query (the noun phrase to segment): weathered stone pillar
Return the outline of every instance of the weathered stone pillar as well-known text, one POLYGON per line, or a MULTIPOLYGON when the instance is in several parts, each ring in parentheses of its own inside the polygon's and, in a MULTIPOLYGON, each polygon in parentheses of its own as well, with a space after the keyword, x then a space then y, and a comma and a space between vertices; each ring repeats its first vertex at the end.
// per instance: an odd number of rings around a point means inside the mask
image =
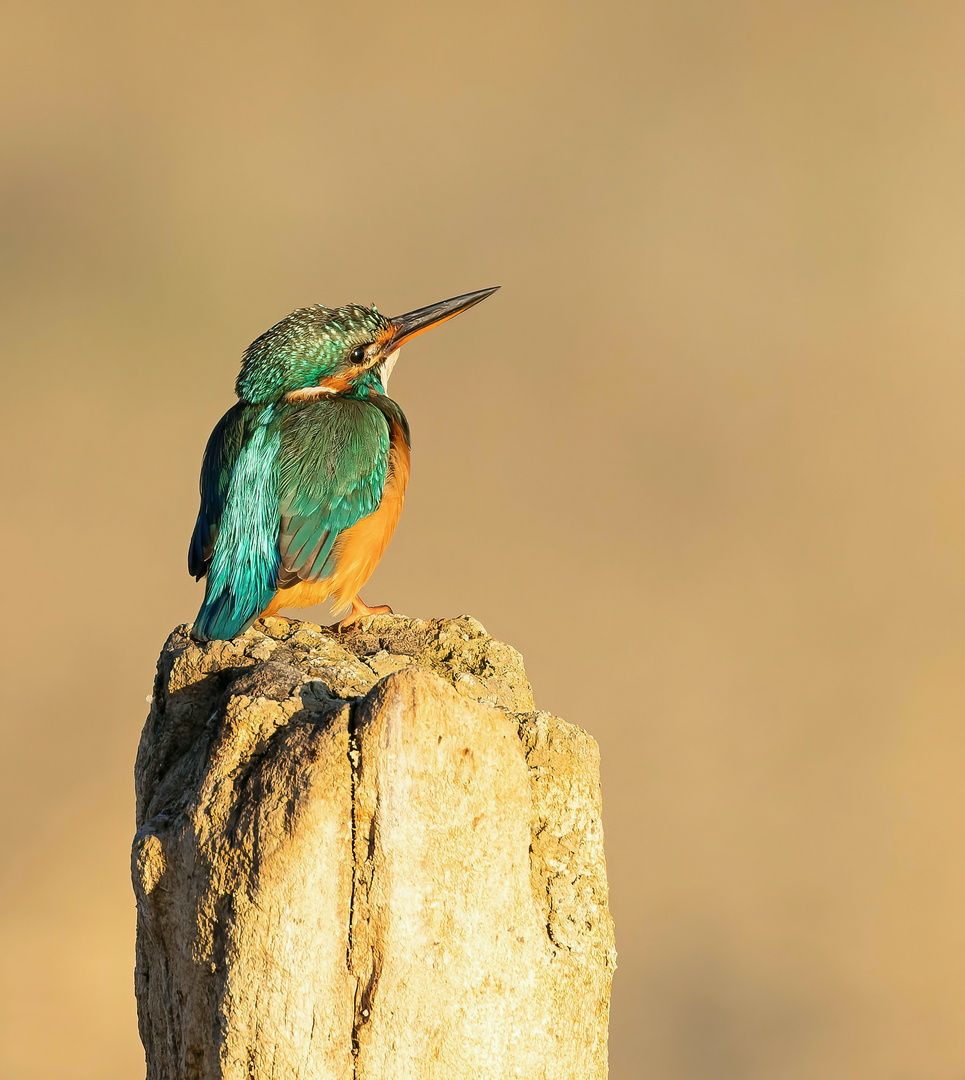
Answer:
POLYGON ((597 747, 582 730, 535 710, 519 655, 468 618, 428 623, 385 615, 339 637, 309 624, 270 619, 235 642, 196 644, 181 627, 166 642, 136 764, 137 825, 132 864, 138 911, 136 991, 149 1080, 454 1080, 564 1080, 605 1078, 608 1002, 614 955, 603 858, 597 747))

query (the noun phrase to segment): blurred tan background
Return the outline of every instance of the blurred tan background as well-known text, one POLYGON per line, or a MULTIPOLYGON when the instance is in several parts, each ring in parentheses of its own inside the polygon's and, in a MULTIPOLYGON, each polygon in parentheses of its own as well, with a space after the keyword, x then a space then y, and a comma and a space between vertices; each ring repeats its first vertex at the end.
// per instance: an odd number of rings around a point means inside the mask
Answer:
POLYGON ((613 1080, 962 1080, 965 1055, 965 7, 959 3, 745 0, 492 0, 488 3, 86 3, 31 1, 8 10, 0 37, 0 147, 4 618, 0 787, 0 1075, 5 1080, 126 1080, 144 1075, 132 993, 134 905, 128 882, 133 758, 158 650, 171 627, 194 616, 202 594, 184 569, 202 447, 231 394, 244 345, 297 305, 373 301, 390 314, 498 282, 497 297, 404 350, 392 387, 414 427, 413 483, 400 530, 365 598, 424 618, 470 613, 523 652, 539 704, 590 730, 602 744, 607 842, 620 960, 613 998, 611 1068, 613 1080))

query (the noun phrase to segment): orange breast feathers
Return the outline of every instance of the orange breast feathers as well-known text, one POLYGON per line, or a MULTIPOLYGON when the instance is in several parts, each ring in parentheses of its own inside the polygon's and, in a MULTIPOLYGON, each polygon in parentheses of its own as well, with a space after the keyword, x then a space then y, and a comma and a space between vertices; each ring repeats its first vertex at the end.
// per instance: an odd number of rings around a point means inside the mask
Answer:
POLYGON ((373 573, 393 535, 401 514, 410 473, 410 451, 402 432, 397 426, 391 425, 389 462, 385 486, 379 506, 374 512, 340 534, 335 546, 336 570, 329 579, 330 593, 339 607, 348 605, 373 573))
POLYGON ((393 535, 401 514, 410 473, 410 451, 401 429, 390 422, 390 452, 385 485, 378 509, 341 533, 334 547, 335 570, 329 578, 316 582, 302 582, 278 591, 262 617, 273 614, 283 608, 312 606, 332 597, 338 609, 348 605, 373 573, 393 535))

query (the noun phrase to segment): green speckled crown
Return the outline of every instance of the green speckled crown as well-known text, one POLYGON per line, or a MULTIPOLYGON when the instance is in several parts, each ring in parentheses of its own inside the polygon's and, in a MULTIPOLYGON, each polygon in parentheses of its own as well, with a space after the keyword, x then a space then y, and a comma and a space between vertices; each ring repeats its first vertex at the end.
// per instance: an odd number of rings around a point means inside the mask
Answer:
POLYGON ((322 378, 333 375, 351 365, 348 356, 356 346, 370 343, 391 329, 391 323, 374 308, 352 305, 331 309, 318 304, 295 310, 256 339, 245 352, 235 389, 240 399, 254 404, 274 401, 291 391, 316 385, 322 378))

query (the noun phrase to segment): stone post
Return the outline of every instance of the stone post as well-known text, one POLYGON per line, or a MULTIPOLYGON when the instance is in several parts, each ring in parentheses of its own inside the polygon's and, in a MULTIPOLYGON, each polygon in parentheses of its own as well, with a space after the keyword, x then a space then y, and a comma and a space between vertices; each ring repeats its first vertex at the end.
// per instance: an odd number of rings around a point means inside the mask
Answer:
POLYGON ((136 765, 137 820, 132 869, 138 909, 136 991, 149 1080, 510 1080, 604 1080, 609 990, 614 963, 601 830, 598 749, 587 733, 535 708, 519 655, 469 618, 428 622, 382 615, 343 635, 282 619, 268 619, 234 642, 195 643, 183 626, 171 635, 161 655, 152 707, 143 732, 136 765))

